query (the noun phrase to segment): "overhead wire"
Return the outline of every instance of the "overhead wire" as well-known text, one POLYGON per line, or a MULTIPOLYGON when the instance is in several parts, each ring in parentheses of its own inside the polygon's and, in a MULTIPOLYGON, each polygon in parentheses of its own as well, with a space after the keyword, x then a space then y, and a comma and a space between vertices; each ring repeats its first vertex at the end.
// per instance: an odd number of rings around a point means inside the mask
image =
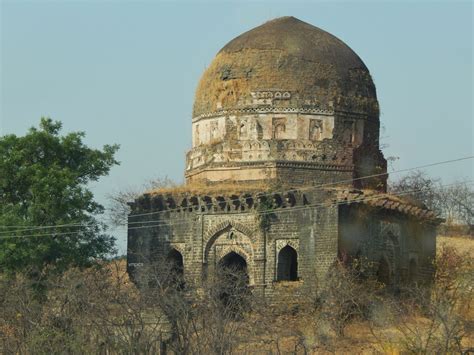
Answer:
MULTIPOLYGON (((398 170, 390 172, 369 175, 351 179, 341 180, 335 182, 327 183, 311 186, 290 189, 283 192, 302 191, 306 191, 308 190, 315 191, 323 189, 327 187, 361 180, 366 179, 392 174, 404 172, 421 169, 425 168, 444 164, 451 163, 474 158, 474 155, 465 157, 449 160, 432 163, 415 167, 398 170)), ((173 208, 160 211, 150 212, 139 214, 131 214, 130 217, 136 217, 148 215, 157 214, 181 210, 181 208, 173 208)), ((277 191, 267 192, 259 193, 259 196, 270 196, 279 192, 277 191)), ((240 198, 230 198, 226 201, 236 201, 240 200, 240 198)))
MULTIPOLYGON (((383 173, 368 175, 351 179, 340 180, 335 182, 327 183, 295 189, 284 190, 280 193, 286 193, 294 191, 317 191, 327 187, 371 178, 383 176, 390 174, 398 173, 416 170, 434 166, 446 164, 470 159, 474 159, 474 156, 468 156, 459 158, 436 162, 419 166, 383 173)), ((11 233, 31 231, 45 229, 47 229, 77 227, 86 227, 94 225, 95 223, 88 224, 80 223, 73 223, 67 224, 41 226, 16 226, 20 227, 14 230, 0 231, 0 236, 11 233)), ((177 211, 181 211, 184 207, 178 207, 159 211, 150 212, 139 214, 130 214, 129 217, 139 217, 149 215, 159 214, 177 211)), ((257 194, 260 196, 270 196, 279 192, 273 191, 271 192, 265 192, 257 194)), ((225 200, 231 202, 240 200, 240 198, 230 198, 225 200)), ((0 228, 15 228, 15 226, 8 226, 0 225, 0 228)), ((144 223, 140 221, 138 222, 129 222, 128 224, 144 223)))
MULTIPOLYGON (((348 201, 344 200, 337 201, 330 203, 326 203, 310 204, 302 206, 265 211, 230 211, 222 212, 226 214, 256 214, 261 215, 291 212, 302 209, 312 209, 320 207, 325 207, 325 208, 347 204, 353 203, 357 203, 386 198, 389 196, 401 196, 426 190, 427 189, 414 189, 398 193, 384 194, 374 194, 374 195, 348 201)), ((145 221, 142 223, 152 223, 157 222, 156 224, 144 226, 132 227, 128 227, 127 230, 131 230, 147 228, 154 228, 166 225, 171 226, 190 224, 194 221, 187 221, 184 223, 178 223, 171 221, 154 220, 156 221, 145 221)), ((53 236, 53 237, 66 235, 79 234, 81 231, 75 231, 73 232, 47 233, 41 234, 19 235, 13 235, 0 237, 0 240, 4 239, 19 238, 34 237, 53 236)), ((456 183, 447 184, 441 185, 442 187, 446 187, 458 184, 456 183)), ((194 211, 191 213, 203 214, 207 214, 200 211, 194 211)), ((468 184, 473 184, 474 180, 468 181, 464 183, 468 184)), ((210 215, 214 213, 206 213, 210 215)))

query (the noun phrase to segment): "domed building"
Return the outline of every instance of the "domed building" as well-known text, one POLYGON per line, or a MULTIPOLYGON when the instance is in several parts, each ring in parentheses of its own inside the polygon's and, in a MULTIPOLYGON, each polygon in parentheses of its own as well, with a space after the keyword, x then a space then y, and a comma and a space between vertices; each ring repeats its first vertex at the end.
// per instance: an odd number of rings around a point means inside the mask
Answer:
MULTIPOLYGON (((368 70, 360 58, 341 40, 322 30, 292 17, 283 17, 266 23, 234 39, 222 48, 203 75, 197 88, 193 114, 193 148, 187 155, 186 179, 189 183, 200 179, 210 183, 225 181, 249 181, 275 179, 293 186, 309 185, 353 179, 362 176, 379 174, 386 171, 386 162, 379 148, 379 112, 375 87, 368 70)), ((377 179, 358 180, 357 185, 368 186, 380 190, 385 190, 385 175, 377 179)))
POLYGON ((273 301, 286 294, 297 295, 300 287, 310 287, 315 276, 322 277, 337 258, 364 257, 371 261, 380 280, 391 287, 432 277, 432 261, 435 255, 435 228, 438 222, 433 213, 413 202, 386 193, 387 167, 379 143, 379 109, 375 87, 368 69, 356 53, 335 36, 293 17, 282 17, 268 22, 237 37, 222 48, 201 77, 196 91, 192 121, 192 147, 186 156, 185 187, 147 192, 131 204, 128 238, 128 271, 136 280, 146 264, 163 261, 178 265, 186 280, 201 281, 222 266, 236 266, 247 272, 249 285, 273 301))

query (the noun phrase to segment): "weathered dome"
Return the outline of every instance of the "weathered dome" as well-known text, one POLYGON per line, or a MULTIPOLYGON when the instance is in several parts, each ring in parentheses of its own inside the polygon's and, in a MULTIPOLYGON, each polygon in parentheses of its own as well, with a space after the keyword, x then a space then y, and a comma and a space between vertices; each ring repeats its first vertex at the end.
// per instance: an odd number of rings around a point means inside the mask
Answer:
POLYGON ((282 17, 268 22, 241 35, 231 41, 221 49, 200 80, 195 97, 193 117, 221 110, 244 108, 255 105, 255 95, 266 90, 269 95, 279 89, 292 97, 288 100, 281 100, 278 104, 288 107, 318 107, 322 109, 338 109, 372 115, 378 115, 378 108, 375 87, 367 68, 357 54, 338 38, 316 27, 292 17, 282 17))

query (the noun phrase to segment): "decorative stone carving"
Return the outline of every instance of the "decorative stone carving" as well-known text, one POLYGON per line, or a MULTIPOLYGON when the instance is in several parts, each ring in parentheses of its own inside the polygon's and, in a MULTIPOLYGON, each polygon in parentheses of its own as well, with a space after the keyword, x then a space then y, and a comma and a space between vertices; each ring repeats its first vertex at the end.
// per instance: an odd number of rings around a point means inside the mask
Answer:
POLYGON ((291 98, 291 93, 288 91, 273 90, 269 90, 267 91, 255 91, 251 92, 251 95, 253 99, 278 99, 276 100, 282 99, 287 100, 291 98))
POLYGON ((300 108, 288 107, 262 106, 261 107, 251 108, 235 109, 215 111, 208 112, 194 117, 192 120, 193 123, 205 119, 213 117, 220 117, 229 115, 248 114, 264 114, 266 113, 271 114, 284 113, 307 114, 327 115, 331 116, 334 115, 334 110, 323 109, 318 107, 305 108, 301 107, 300 108))
POLYGON ((299 252, 299 239, 277 239, 275 242, 275 244, 276 258, 281 249, 288 245, 290 246, 298 252, 299 252))
POLYGON ((285 139, 286 134, 286 118, 273 118, 272 125, 273 138, 276 139, 285 139))
POLYGON ((397 237, 397 240, 401 234, 400 225, 397 223, 382 221, 380 224, 380 232, 382 236, 387 236, 391 235, 397 237))
POLYGON ((245 121, 241 121, 239 125, 239 138, 242 139, 247 139, 248 135, 248 131, 247 124, 245 121))
POLYGON ((252 264, 251 256, 252 252, 249 245, 241 244, 215 244, 215 265, 224 257, 229 253, 234 252, 238 254, 244 258, 248 266, 252 264))
POLYGON ((312 119, 310 120, 309 139, 315 141, 320 141, 322 138, 323 123, 322 120, 316 119, 312 119))
POLYGON ((195 130, 195 144, 193 145, 197 146, 200 145, 199 129, 199 125, 197 124, 196 123, 195 130))
POLYGON ((229 220, 218 224, 210 228, 207 232, 205 236, 205 241, 209 241, 216 238, 221 232, 229 230, 237 231, 247 236, 254 241, 256 238, 257 232, 250 228, 240 223, 233 220, 229 220))
POLYGON ((348 143, 350 144, 354 142, 355 134, 355 122, 352 120, 346 120, 344 121, 343 130, 343 141, 344 143, 348 143))
POLYGON ((211 141, 217 139, 218 137, 218 122, 216 121, 212 121, 210 125, 210 135, 211 141))

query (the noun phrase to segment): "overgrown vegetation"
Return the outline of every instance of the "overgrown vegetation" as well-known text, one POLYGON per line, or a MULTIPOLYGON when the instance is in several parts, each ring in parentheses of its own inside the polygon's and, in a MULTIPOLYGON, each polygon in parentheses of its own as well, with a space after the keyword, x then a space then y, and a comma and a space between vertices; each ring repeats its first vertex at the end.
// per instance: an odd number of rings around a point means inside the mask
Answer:
POLYGON ((233 353, 242 340, 250 310, 258 311, 257 300, 248 292, 244 275, 231 268, 219 270, 216 277, 208 280, 198 290, 189 281, 183 289, 181 276, 167 264, 149 266, 142 279, 136 281, 143 286, 139 290, 129 281, 122 262, 114 261, 100 267, 84 270, 74 268, 63 274, 51 276, 47 281, 47 291, 44 298, 38 299, 32 291, 33 280, 20 274, 13 278, 0 279, 0 352, 7 354, 65 353, 74 354, 90 353, 153 354, 166 347, 176 354, 226 354, 233 353))
MULTIPOLYGON (((396 296, 375 278, 371 264, 364 260, 341 257, 321 279, 293 281, 297 306, 285 303, 285 312, 278 313, 248 287, 248 276, 241 269, 219 268, 198 285, 183 277, 182 270, 171 263, 148 264, 135 284, 130 281, 125 270, 125 260, 103 261, 113 250, 113 238, 105 233, 105 226, 97 219, 104 209, 93 198, 86 184, 107 174, 117 162, 114 157, 118 146, 104 146, 102 150, 91 149, 82 143, 85 134, 78 132, 60 136, 61 123, 42 118, 39 128, 32 128, 23 138, 12 135, 0 137, 0 353, 11 354, 63 353, 152 354, 166 351, 176 354, 226 354, 256 352, 282 353, 353 352, 357 345, 370 352, 433 353, 466 353, 474 348, 474 240, 463 238, 458 249, 448 246, 455 239, 443 239, 434 268, 436 272, 433 284, 406 284, 396 296), (366 332, 356 343, 354 329, 366 332)), ((412 191, 412 196, 445 217, 451 223, 472 224, 473 191, 467 183, 446 187, 420 173, 415 173, 392 184, 392 192, 412 191)), ((113 224, 124 225, 129 210, 127 203, 143 192, 164 193, 236 194, 254 191, 280 191, 282 184, 224 184, 212 185, 193 183, 181 188, 168 179, 157 179, 141 189, 121 192, 111 197, 110 217, 113 224)), ((271 197, 260 201, 257 210, 262 228, 265 232, 273 219, 271 197)))
POLYGON ((32 285, 37 281, 18 272, 14 278, 1 277, 0 282, 0 352, 5 354, 68 353, 152 354, 167 349, 168 353, 185 354, 221 354, 244 353, 259 350, 274 353, 307 353, 366 350, 371 352, 434 353, 460 353, 473 346, 473 301, 474 267, 472 259, 449 247, 441 247, 437 261, 435 282, 431 288, 420 285, 407 285, 401 296, 395 298, 384 290, 384 286, 367 276, 366 262, 336 263, 331 272, 308 292, 299 296, 307 299, 297 308, 288 307, 292 312, 276 314, 258 296, 247 291, 247 280, 239 270, 230 269, 222 270, 198 287, 188 279, 183 289, 181 275, 170 265, 150 265, 138 283, 142 285, 139 291, 128 278, 123 260, 116 260, 97 267, 83 270, 74 267, 61 275, 56 274, 43 281, 47 287, 44 297, 38 298, 32 285), (223 294, 235 296, 223 298, 223 294))
POLYGON ((395 193, 403 193, 405 196, 410 197, 414 200, 422 203, 443 218, 445 218, 447 224, 474 225, 474 191, 470 183, 462 181, 444 186, 439 179, 432 178, 425 173, 420 171, 415 171, 393 182, 389 186, 389 191, 395 193), (407 190, 411 193, 406 194, 407 190))

